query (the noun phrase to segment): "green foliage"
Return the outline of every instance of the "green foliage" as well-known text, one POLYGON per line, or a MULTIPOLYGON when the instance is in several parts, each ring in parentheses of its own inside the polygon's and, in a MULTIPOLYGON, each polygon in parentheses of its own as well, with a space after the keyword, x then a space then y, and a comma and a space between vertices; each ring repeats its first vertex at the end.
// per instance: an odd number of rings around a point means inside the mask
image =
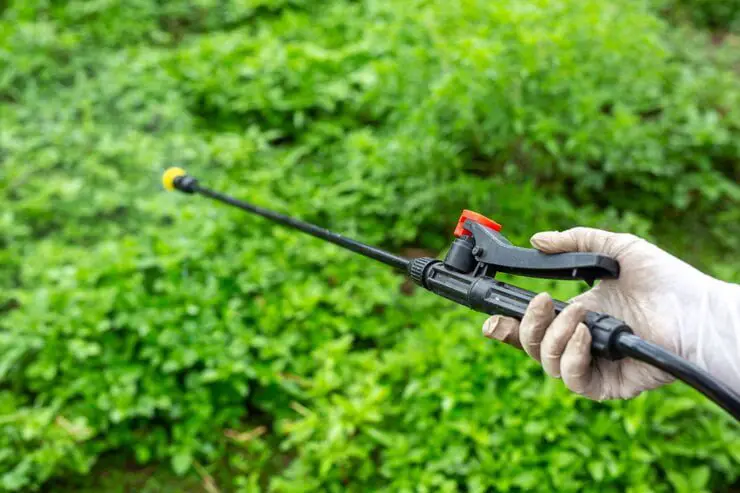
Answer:
MULTIPOLYGON (((1 173, 4 206, 0 218, 0 488, 24 492, 59 476, 85 475, 105 452, 129 456, 143 464, 162 463, 181 475, 200 465, 232 471, 234 490, 313 491, 483 491, 487 490, 694 491, 725 486, 736 480, 740 456, 738 428, 704 399, 678 385, 626 403, 597 404, 575 397, 520 353, 480 339, 482 317, 421 292, 409 293, 401 278, 384 267, 223 207, 161 192, 158 177, 168 165, 181 165, 213 186, 390 248, 444 249, 461 207, 478 209, 502 221, 511 239, 522 244, 533 231, 582 224, 652 235, 678 225, 716 243, 710 253, 690 251, 676 241, 661 245, 712 261, 737 241, 740 160, 740 84, 735 74, 683 46, 647 5, 636 2, 558 1, 327 1, 318 9, 306 2, 283 0, 175 1, 10 1, 0 26, 1 173), (245 441, 234 437, 260 426, 267 432, 245 441)), ((524 286, 568 298, 582 289, 574 284, 518 280, 524 286)), ((718 263, 714 272, 736 277, 737 271, 718 263)))
POLYGON ((657 0, 656 3, 669 18, 690 23, 698 27, 719 31, 740 32, 740 1, 734 0, 717 1, 713 0, 657 0))

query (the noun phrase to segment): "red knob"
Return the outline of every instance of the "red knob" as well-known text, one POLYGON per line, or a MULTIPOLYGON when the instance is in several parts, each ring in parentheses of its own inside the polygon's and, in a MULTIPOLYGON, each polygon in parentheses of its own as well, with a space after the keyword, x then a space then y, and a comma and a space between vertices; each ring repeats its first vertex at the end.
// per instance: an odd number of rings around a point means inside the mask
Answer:
POLYGON ((496 231, 501 231, 502 226, 494 221, 482 215, 470 210, 463 210, 453 235, 460 237, 464 235, 471 235, 473 233, 463 227, 466 220, 471 220, 485 227, 491 228, 496 231))

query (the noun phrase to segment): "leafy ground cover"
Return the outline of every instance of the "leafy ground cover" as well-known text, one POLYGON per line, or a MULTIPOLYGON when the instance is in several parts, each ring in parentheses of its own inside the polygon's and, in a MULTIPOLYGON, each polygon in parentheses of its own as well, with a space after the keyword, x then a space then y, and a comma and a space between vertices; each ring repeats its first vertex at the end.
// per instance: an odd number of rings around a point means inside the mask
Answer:
MULTIPOLYGON (((740 269, 728 253, 739 248, 740 84, 731 56, 700 35, 685 37, 659 16, 653 2, 384 0, 307 2, 299 0, 62 1, 28 0, 5 3, 0 32, 0 152, 3 199, 0 226, 0 485, 6 491, 127 488, 131 491, 192 490, 194 484, 231 491, 722 491, 739 478, 740 432, 719 410, 679 384, 628 402, 598 404, 573 396, 523 355, 480 338, 482 317, 409 288, 395 272, 224 207, 161 192, 158 176, 169 165, 180 165, 213 186, 397 251, 419 248, 442 254, 461 208, 477 209, 503 222, 509 238, 523 245, 532 232, 581 224, 642 234, 727 280, 740 280, 740 269)), ((582 288, 574 284, 524 280, 518 284, 568 299, 582 288)))

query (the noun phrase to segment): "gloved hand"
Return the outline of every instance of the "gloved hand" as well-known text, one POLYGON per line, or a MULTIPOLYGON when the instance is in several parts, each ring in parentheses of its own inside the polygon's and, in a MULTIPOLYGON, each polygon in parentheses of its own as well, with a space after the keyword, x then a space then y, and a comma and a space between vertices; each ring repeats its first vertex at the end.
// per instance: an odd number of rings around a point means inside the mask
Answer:
POLYGON ((594 288, 571 300, 572 304, 555 317, 551 298, 544 292, 533 298, 522 321, 494 315, 483 326, 484 335, 524 349, 530 356, 540 362, 548 375, 562 379, 570 390, 595 400, 629 398, 672 381, 673 377, 647 364, 629 358, 613 361, 590 357, 591 335, 582 321, 586 310, 603 312, 625 321, 640 336, 696 364, 735 390, 740 392, 740 286, 719 281, 703 273, 645 240, 629 234, 618 234, 590 228, 576 228, 563 232, 545 232, 534 235, 531 240, 534 247, 546 253, 573 252, 594 252, 613 257, 621 264, 620 279, 603 280, 594 288))

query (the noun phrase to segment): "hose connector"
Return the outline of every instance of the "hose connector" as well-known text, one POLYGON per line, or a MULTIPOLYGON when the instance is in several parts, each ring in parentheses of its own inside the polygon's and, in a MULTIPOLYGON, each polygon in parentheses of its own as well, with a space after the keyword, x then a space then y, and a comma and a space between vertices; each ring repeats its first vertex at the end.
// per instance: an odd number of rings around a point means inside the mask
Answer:
POLYGON ((431 264, 440 262, 439 260, 428 257, 413 258, 408 265, 408 273, 410 278, 417 284, 426 288, 424 281, 424 277, 427 269, 431 264))
POLYGON ((591 354, 613 361, 621 359, 625 356, 617 343, 619 336, 624 333, 631 334, 633 333, 632 329, 624 322, 608 315, 596 312, 588 311, 584 321, 590 330, 592 338, 591 354))

